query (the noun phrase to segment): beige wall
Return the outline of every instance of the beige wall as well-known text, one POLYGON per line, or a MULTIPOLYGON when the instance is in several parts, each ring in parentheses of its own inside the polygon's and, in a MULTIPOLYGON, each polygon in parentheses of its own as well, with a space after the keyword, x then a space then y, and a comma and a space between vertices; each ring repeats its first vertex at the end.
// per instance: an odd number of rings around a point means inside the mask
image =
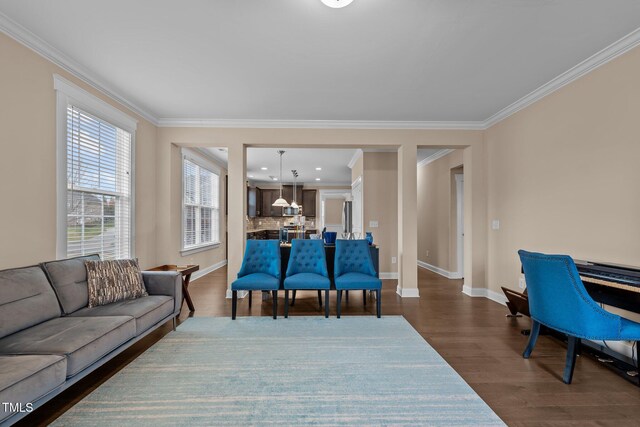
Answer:
POLYGON ((456 193, 454 171, 461 172, 460 167, 463 163, 463 150, 457 150, 424 166, 418 168, 418 259, 426 263, 449 272, 457 272, 457 257, 455 241, 456 229, 456 193))
POLYGON ((135 254, 143 268, 155 265, 156 231, 155 225, 156 205, 156 127, 77 79, 47 60, 0 32, 0 121, 2 153, 0 157, 0 197, 2 204, 0 211, 0 269, 28 265, 56 258, 56 94, 53 87, 53 74, 60 75, 138 120, 138 128, 135 136, 136 164, 135 254))
POLYGON ((325 200, 325 212, 324 223, 332 225, 341 224, 342 220, 343 205, 345 200, 344 198, 330 198, 325 200))
POLYGON ((363 172, 363 155, 361 154, 356 161, 353 166, 351 170, 352 172, 352 183, 356 181, 357 178, 362 176, 363 172))
POLYGON ((517 252, 520 248, 537 251, 569 254, 577 258, 605 261, 640 266, 640 198, 638 188, 640 179, 640 47, 631 51, 559 90, 489 129, 486 133, 488 188, 488 221, 500 219, 500 230, 488 230, 488 285, 496 292, 501 285, 516 288, 520 267, 517 252))
POLYGON ((398 254, 398 157, 397 153, 381 152, 365 152, 363 158, 363 186, 364 230, 373 232, 374 241, 380 248, 380 272, 398 272, 398 266, 397 260, 398 254), (378 221, 379 228, 369 228, 370 221, 378 221), (396 257, 396 263, 392 263, 392 257, 396 257))

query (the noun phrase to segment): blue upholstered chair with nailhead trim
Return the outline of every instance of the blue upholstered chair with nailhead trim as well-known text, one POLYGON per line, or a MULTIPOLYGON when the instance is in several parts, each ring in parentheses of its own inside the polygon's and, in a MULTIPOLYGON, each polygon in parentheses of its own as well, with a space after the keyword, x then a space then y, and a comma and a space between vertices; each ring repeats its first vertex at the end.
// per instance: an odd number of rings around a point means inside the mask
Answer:
POLYGON ((571 384, 577 354, 579 350, 581 339, 602 341, 609 340, 623 340, 636 341, 640 340, 640 324, 605 310, 596 303, 587 292, 572 257, 564 255, 549 255, 518 250, 522 264, 527 285, 527 289, 532 325, 528 344, 523 354, 523 358, 529 358, 534 348, 542 325, 567 334, 568 342, 566 361, 562 382, 571 384))
POLYGON ((248 240, 246 246, 243 262, 237 278, 232 284, 232 319, 236 319, 237 303, 237 292, 241 290, 249 292, 249 307, 251 307, 252 295, 252 291, 271 291, 273 298, 273 318, 277 319, 277 292, 280 285, 281 271, 280 244, 278 240, 248 240))
POLYGON ((340 319, 342 295, 342 291, 357 290, 363 290, 365 294, 367 290, 376 292, 376 305, 377 317, 380 318, 381 314, 381 293, 382 281, 377 277, 371 256, 369 246, 367 240, 336 240, 336 247, 334 269, 334 280, 337 293, 337 317, 340 319))
POLYGON ((323 240, 299 239, 293 239, 292 242, 291 252, 284 281, 285 299, 285 318, 288 317, 289 299, 289 290, 325 290, 325 317, 329 317, 329 292, 331 284, 328 274, 324 244, 323 240))

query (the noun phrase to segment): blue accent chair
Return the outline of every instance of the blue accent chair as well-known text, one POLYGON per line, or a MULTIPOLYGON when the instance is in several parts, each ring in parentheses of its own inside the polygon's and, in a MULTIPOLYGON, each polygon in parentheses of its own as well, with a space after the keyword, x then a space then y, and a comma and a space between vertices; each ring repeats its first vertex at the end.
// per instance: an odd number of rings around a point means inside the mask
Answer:
POLYGON ((271 291, 273 299, 273 318, 277 319, 277 292, 280 286, 281 271, 280 244, 278 240, 248 240, 246 246, 245 252, 242 265, 236 280, 232 284, 232 319, 236 319, 237 303, 237 292, 240 290, 245 290, 249 292, 249 307, 251 307, 252 295, 252 291, 271 291))
POLYGON ((337 317, 340 318, 341 312, 342 291, 357 290, 362 290, 365 295, 367 290, 372 291, 376 291, 376 305, 377 317, 381 318, 381 290, 382 284, 381 280, 377 277, 371 256, 368 242, 365 240, 343 240, 341 239, 336 241, 336 247, 334 267, 334 280, 337 293, 337 317))
POLYGON ((297 239, 292 239, 292 245, 291 252, 284 282, 285 298, 285 318, 288 318, 289 298, 289 290, 325 290, 325 317, 329 317, 329 292, 331 284, 328 274, 324 244, 323 240, 297 239))
POLYGON ((523 358, 529 358, 535 346, 542 325, 566 334, 568 338, 568 346, 563 381, 567 384, 571 384, 577 354, 579 350, 581 339, 598 340, 627 340, 636 341, 640 340, 640 324, 604 310, 590 297, 581 280, 573 259, 565 255, 549 255, 518 250, 524 271, 527 287, 532 326, 528 344, 523 354, 523 358))

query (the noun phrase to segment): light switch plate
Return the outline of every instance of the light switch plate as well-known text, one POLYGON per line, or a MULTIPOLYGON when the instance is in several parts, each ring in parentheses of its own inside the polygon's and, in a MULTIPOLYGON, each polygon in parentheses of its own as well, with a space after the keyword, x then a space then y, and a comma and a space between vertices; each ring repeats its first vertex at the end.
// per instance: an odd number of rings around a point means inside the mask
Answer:
POLYGON ((392 257, 391 260, 392 264, 396 264, 397 263, 397 259, 396 257, 392 257))
POLYGON ((524 290, 526 287, 526 282, 524 277, 520 277, 519 280, 519 288, 524 290))
POLYGON ((369 224, 369 228, 378 228, 379 225, 377 220, 375 221, 370 221, 369 224))
POLYGON ((498 230, 500 227, 500 221, 498 220, 493 220, 492 223, 492 229, 494 230, 498 230))

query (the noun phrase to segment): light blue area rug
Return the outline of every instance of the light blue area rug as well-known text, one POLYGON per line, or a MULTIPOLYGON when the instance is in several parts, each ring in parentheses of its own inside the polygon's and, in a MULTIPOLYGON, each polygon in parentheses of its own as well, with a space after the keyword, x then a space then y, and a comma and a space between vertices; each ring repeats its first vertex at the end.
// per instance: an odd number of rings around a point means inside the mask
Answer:
POLYGON ((402 317, 366 317, 359 316, 328 319, 321 317, 294 317, 274 320, 268 317, 245 317, 232 321, 228 318, 193 318, 189 319, 63 415, 52 425, 77 426, 168 426, 333 425, 503 426, 502 422, 481 399, 402 317))

